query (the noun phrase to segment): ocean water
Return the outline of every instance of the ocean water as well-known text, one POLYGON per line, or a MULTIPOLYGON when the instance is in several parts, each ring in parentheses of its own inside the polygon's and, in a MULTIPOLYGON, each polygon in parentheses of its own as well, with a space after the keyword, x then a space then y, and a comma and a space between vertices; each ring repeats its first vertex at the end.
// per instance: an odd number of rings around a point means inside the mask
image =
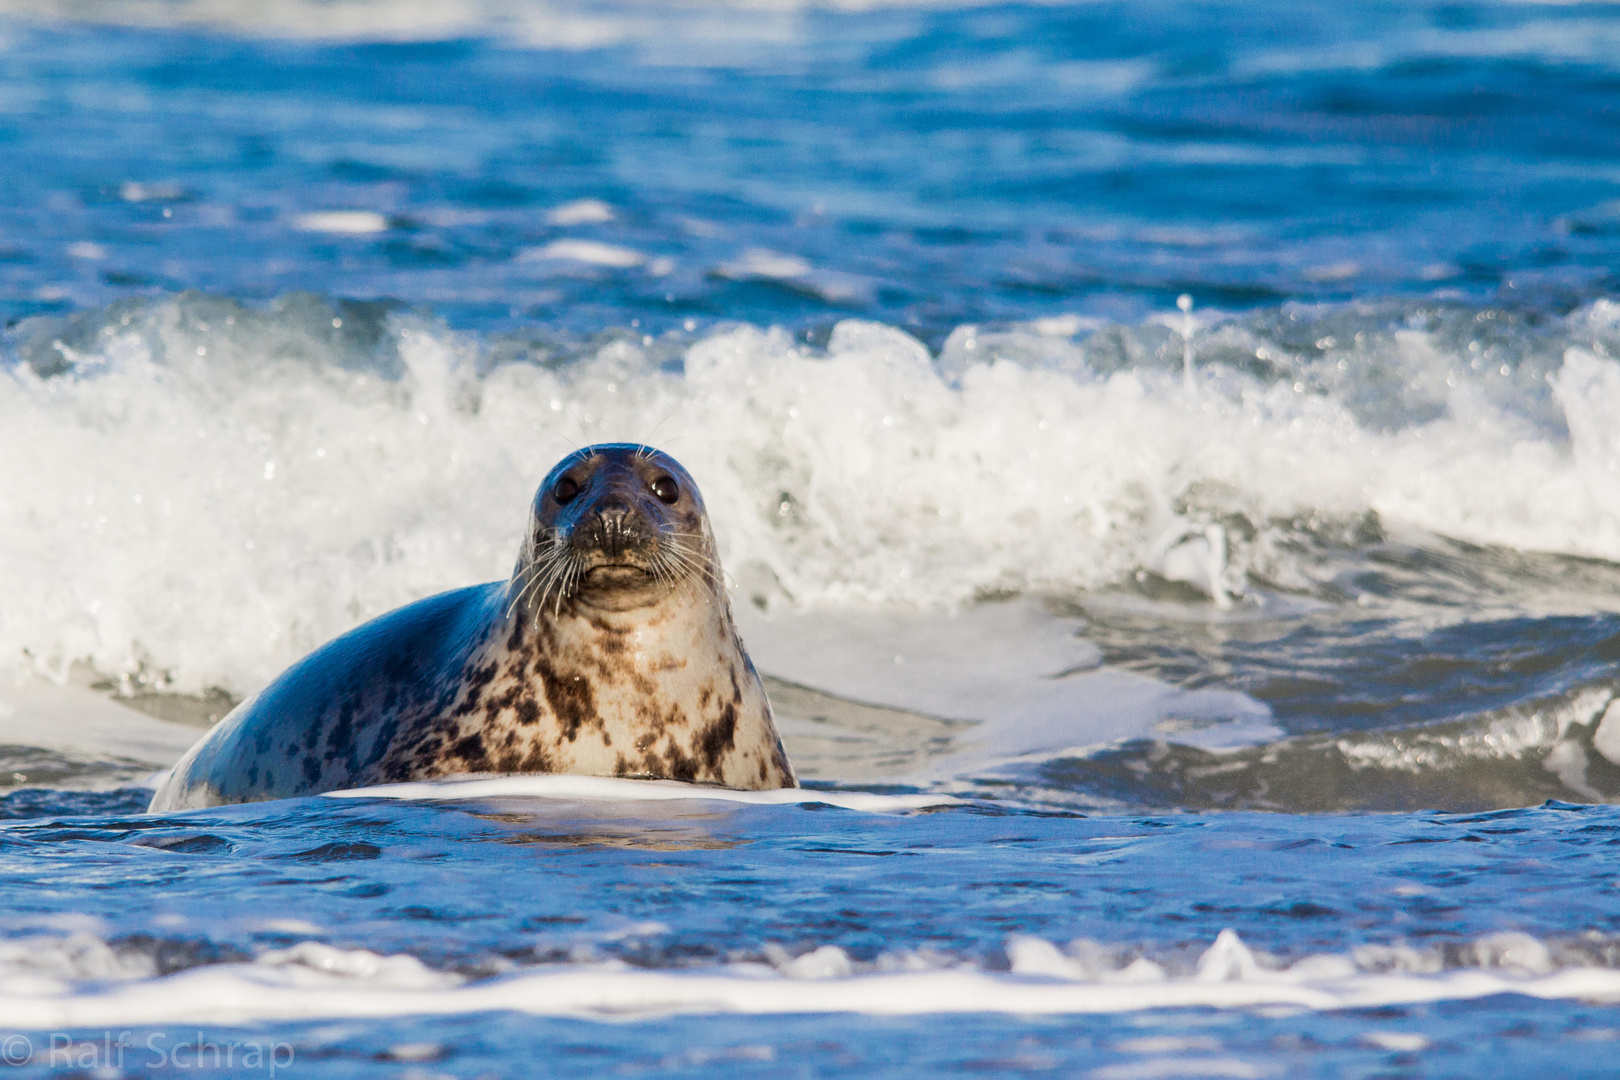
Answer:
POLYGON ((1577 3, 645 3, 0 1, 0 785, 0 1061, 25 1075, 592 1076, 1076 1075, 1097 1077, 1612 1076, 1620 1033, 1620 305, 1620 7, 1577 3), (806 790, 772 798, 664 783, 541 777, 459 781, 169 815, 145 814, 152 778, 233 704, 321 642, 407 601, 509 573, 534 484, 567 451, 597 440, 646 440, 680 458, 704 489, 742 627, 806 790))

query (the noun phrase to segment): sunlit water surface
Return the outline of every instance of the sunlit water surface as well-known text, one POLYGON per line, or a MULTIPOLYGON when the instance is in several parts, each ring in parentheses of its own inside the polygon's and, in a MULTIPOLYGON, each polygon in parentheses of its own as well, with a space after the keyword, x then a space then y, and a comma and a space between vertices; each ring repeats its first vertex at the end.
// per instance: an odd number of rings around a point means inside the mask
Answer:
POLYGON ((0 1053, 21 1075, 182 1069, 196 1041, 275 1048, 289 1075, 728 1075, 1606 1076, 1620 1030, 1620 816, 1620 428, 1620 16, 1609 5, 1096 3, 1077 6, 406 5, 270 3, 4 4, 0 31, 0 648, 9 672, 0 689, 0 1053), (704 487, 744 633, 809 793, 782 804, 627 782, 431 788, 148 817, 145 782, 232 704, 330 636, 414 598, 508 573, 534 483, 574 444, 647 439, 682 459, 704 487))

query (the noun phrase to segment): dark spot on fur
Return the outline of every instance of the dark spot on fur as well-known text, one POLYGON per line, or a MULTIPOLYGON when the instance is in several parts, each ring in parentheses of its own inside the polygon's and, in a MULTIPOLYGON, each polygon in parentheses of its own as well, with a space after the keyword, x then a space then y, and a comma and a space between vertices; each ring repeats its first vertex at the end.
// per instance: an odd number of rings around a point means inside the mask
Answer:
MULTIPOLYGON (((666 719, 658 701, 654 700, 642 700, 631 703, 635 717, 643 730, 654 733, 668 728, 673 717, 666 719)), ((644 734, 637 742, 638 749, 645 749, 648 744, 656 738, 656 734, 644 734)))
MULTIPOLYGON (((307 728, 303 743, 303 750, 314 752, 319 742, 323 725, 316 723, 311 723, 307 728)), ((354 699, 352 695, 345 705, 352 710, 354 703, 354 699)))
POLYGON ((542 658, 536 658, 536 666, 541 672, 543 689, 552 711, 561 724, 561 735, 570 742, 574 741, 583 725, 597 720, 597 713, 591 684, 581 676, 571 674, 560 675, 542 658))
POLYGON ((698 764, 695 758, 688 755, 671 739, 664 755, 665 775, 681 781, 690 782, 696 779, 698 774, 698 764))
POLYGON ((531 744, 526 754, 519 753, 515 749, 501 755, 496 761, 492 771, 509 774, 534 773, 548 773, 553 771, 549 757, 543 748, 531 744))
POLYGON ((520 692, 519 684, 514 682, 506 687, 503 693, 491 696, 485 701, 484 712, 486 722, 492 722, 497 719, 502 711, 512 707, 515 703, 520 692))
POLYGON ((303 774, 308 784, 313 785, 318 783, 322 772, 319 760, 312 754, 305 757, 302 763, 303 774))
POLYGON ((474 732, 452 743, 449 749, 475 770, 482 771, 481 767, 488 765, 489 759, 481 732, 474 732))
POLYGON ((325 761, 330 763, 340 758, 344 758, 350 774, 358 770, 357 749, 354 734, 355 700, 351 698, 345 702, 339 710, 337 722, 327 731, 325 761))
POLYGON ((518 701, 513 706, 516 717, 518 723, 525 726, 533 725, 539 721, 542 715, 539 707, 532 697, 526 695, 518 701))
POLYGON ((462 676, 466 691, 461 704, 456 707, 452 715, 459 716, 467 715, 477 710, 483 692, 494 679, 499 669, 499 662, 493 660, 483 667, 473 666, 465 671, 462 676))
POLYGON ((432 767, 444 757, 444 750, 448 737, 447 733, 431 730, 416 733, 402 745, 390 748, 388 754, 376 769, 376 780, 380 782, 402 782, 420 779, 437 773, 432 767))
POLYGON ((547 654, 555 654, 557 646, 557 637, 555 625, 548 621, 542 621, 537 627, 539 640, 536 646, 538 650, 547 654))
POLYGON ((704 728, 698 737, 696 747, 705 764, 711 772, 718 774, 721 757, 734 746, 737 715, 735 707, 729 704, 723 708, 720 716, 704 728))
POLYGON ((659 693, 659 688, 656 682, 642 672, 634 669, 629 669, 625 671, 637 692, 647 697, 656 697, 659 693))

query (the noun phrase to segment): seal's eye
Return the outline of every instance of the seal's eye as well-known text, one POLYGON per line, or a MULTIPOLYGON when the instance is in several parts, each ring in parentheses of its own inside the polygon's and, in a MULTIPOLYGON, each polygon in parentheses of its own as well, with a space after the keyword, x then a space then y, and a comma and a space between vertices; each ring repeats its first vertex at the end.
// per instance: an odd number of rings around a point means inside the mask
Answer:
POLYGON ((580 491, 580 486, 574 479, 565 476, 558 481, 554 487, 552 493, 556 501, 560 504, 566 504, 576 497, 580 491))
POLYGON ((651 487, 653 492, 661 501, 667 504, 673 504, 678 501, 680 494, 679 487, 673 478, 665 476, 653 481, 651 487))

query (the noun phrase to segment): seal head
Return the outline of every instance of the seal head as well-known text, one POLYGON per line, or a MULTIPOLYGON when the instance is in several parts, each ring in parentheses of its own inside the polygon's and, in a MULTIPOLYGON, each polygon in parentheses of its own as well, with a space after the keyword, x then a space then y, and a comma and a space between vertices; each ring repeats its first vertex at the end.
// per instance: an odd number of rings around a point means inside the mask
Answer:
POLYGON ((178 764, 151 804, 156 810, 312 794, 335 789, 466 774, 563 773, 671 779, 744 788, 796 787, 762 684, 737 635, 702 497, 687 471, 666 454, 632 444, 604 444, 577 451, 551 470, 532 502, 528 532, 511 579, 431 597, 368 622, 309 655, 221 722, 178 764))
POLYGON ((699 576, 712 585, 717 562, 706 513, 696 485, 686 471, 666 455, 639 447, 608 444, 579 451, 559 463, 541 485, 533 505, 528 541, 513 577, 521 598, 538 615, 548 602, 559 616, 563 602, 570 599, 588 608, 618 612, 652 607, 669 598, 690 576, 699 576))

